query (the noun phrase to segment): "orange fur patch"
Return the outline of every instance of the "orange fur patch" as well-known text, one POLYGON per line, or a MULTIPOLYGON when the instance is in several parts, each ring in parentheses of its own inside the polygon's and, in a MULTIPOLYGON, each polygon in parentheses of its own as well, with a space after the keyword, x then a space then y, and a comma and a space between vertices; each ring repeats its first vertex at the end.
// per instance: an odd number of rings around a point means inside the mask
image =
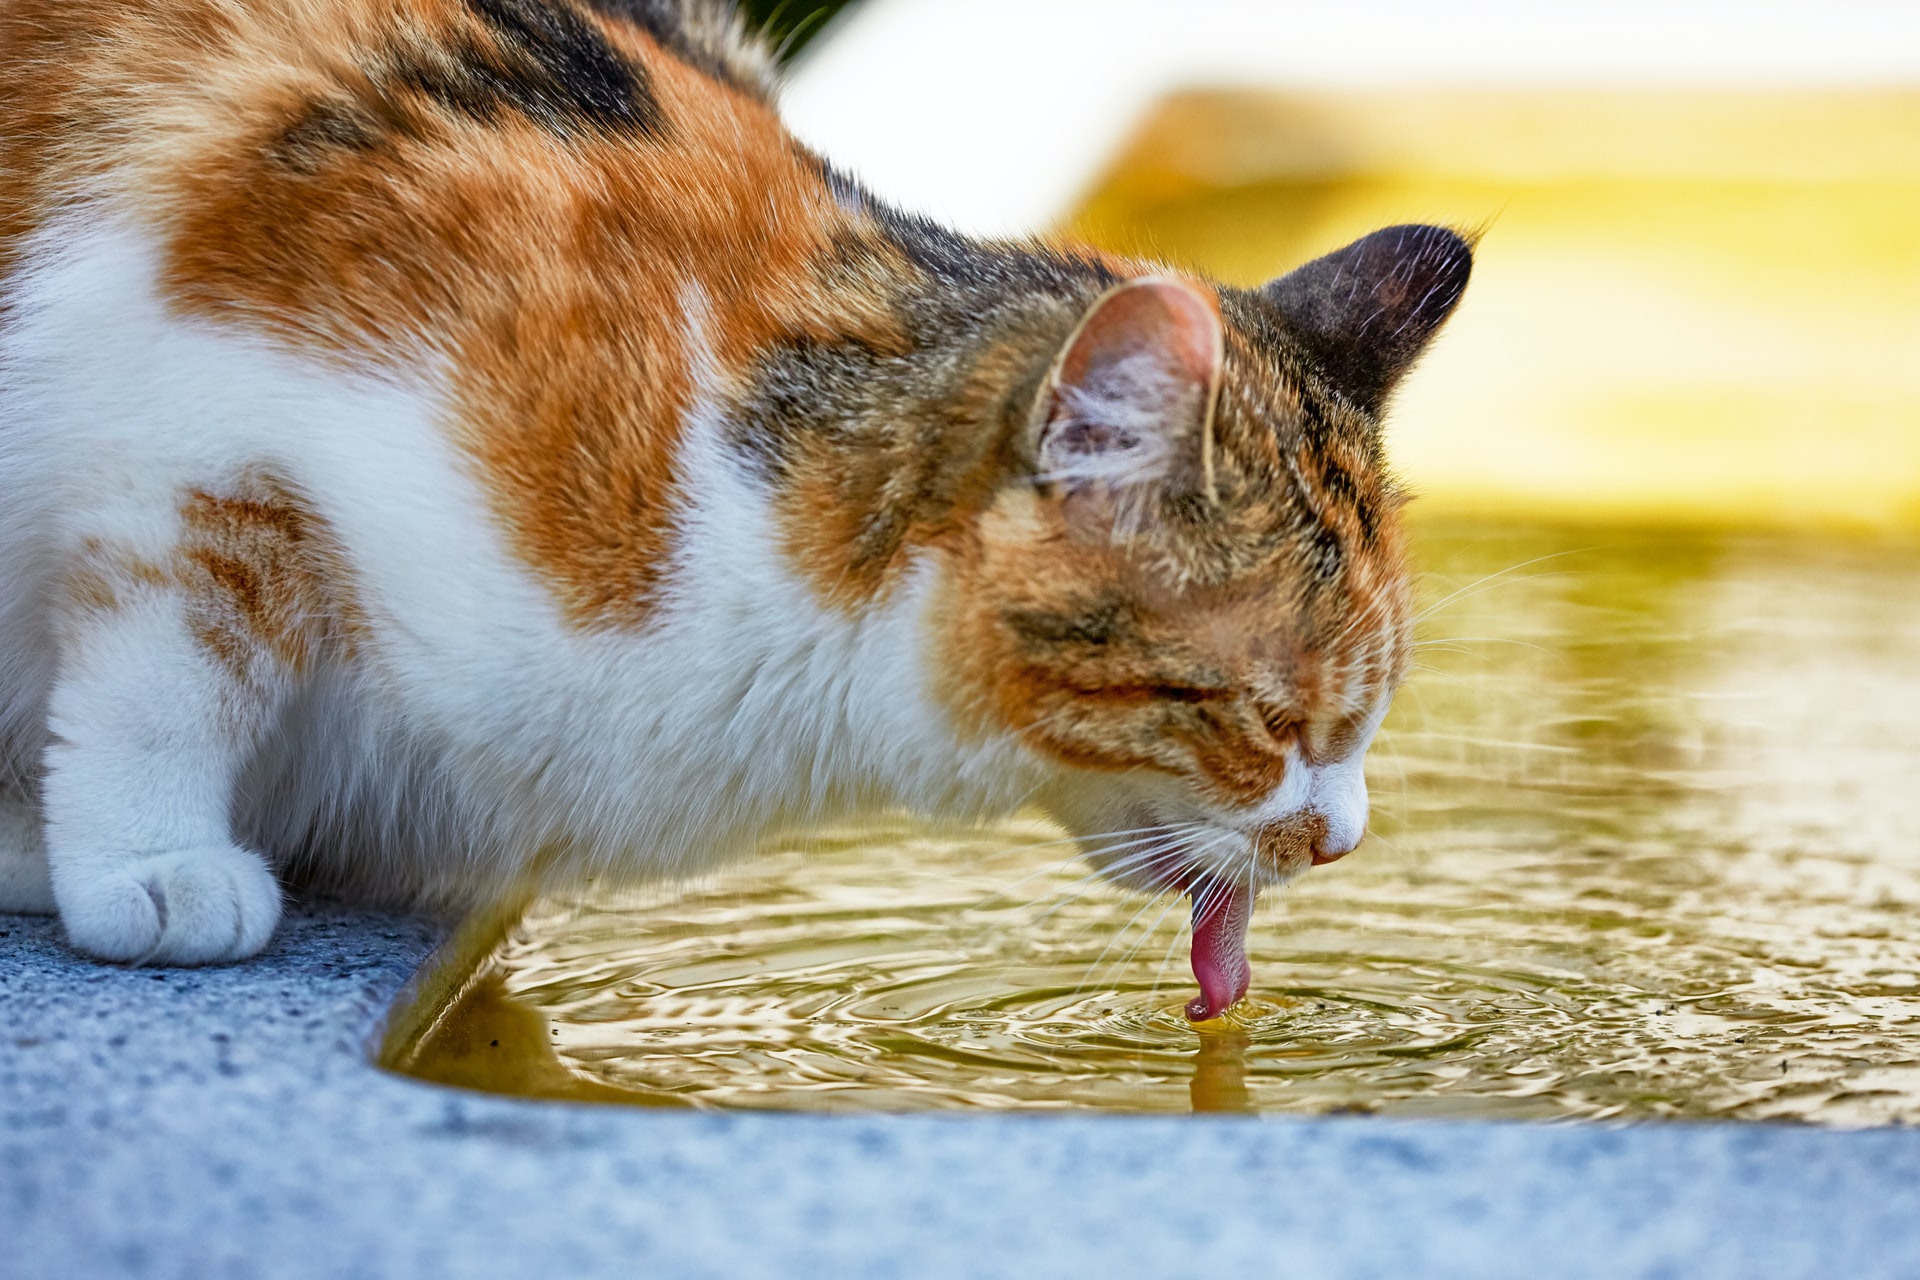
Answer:
MULTIPOLYGON (((642 619, 666 560, 680 481, 677 458, 696 365, 708 361, 722 385, 774 335, 800 335, 846 319, 860 301, 824 297, 813 266, 838 215, 816 169, 761 101, 708 79, 660 51, 645 35, 608 22, 606 37, 644 69, 667 128, 661 138, 560 137, 525 122, 486 123, 434 111, 430 104, 369 100, 347 75, 329 93, 361 92, 356 109, 413 113, 381 145, 283 165, 266 141, 284 138, 309 99, 287 81, 260 84, 247 126, 259 143, 243 148, 226 138, 184 184, 168 282, 185 307, 215 316, 243 307, 302 343, 322 339, 350 360, 385 362, 436 349, 452 355, 457 431, 517 551, 580 623, 631 623, 642 619)), ((420 2, 411 16, 429 26, 458 20, 449 7, 420 2)), ((372 62, 373 50, 348 50, 334 56, 372 62)))
POLYGON ((827 244, 851 220, 767 104, 678 62, 635 27, 583 15, 641 73, 665 123, 659 137, 557 133, 524 119, 479 120, 380 76, 399 54, 477 37, 473 12, 452 0, 290 0, 241 6, 225 0, 23 0, 10 10, 0 60, 5 174, 36 177, 0 193, 0 253, 47 216, 51 191, 77 176, 95 177, 166 232, 165 285, 178 308, 221 322, 264 326, 301 351, 356 369, 450 369, 454 428, 515 547, 577 622, 627 624, 642 620, 667 555, 680 484, 676 461, 696 363, 707 362, 722 391, 771 339, 860 332, 888 341, 884 302, 827 276, 827 244), (56 155, 27 135, 60 139, 56 155))
POLYGON ((58 588, 63 609, 60 614, 72 624, 118 611, 132 598, 145 591, 172 589, 177 580, 166 568, 94 538, 87 538, 66 564, 58 588))
POLYGON ((253 679, 258 662, 273 663, 295 674, 306 673, 323 654, 350 659, 366 641, 369 625, 359 606, 345 554, 323 521, 300 496, 274 477, 256 472, 240 476, 215 491, 193 491, 181 500, 181 535, 169 558, 157 562, 95 538, 86 539, 67 562, 60 584, 63 617, 69 626, 124 609, 143 594, 176 594, 186 601, 188 625, 200 647, 236 678, 253 679))
POLYGON ((190 624, 199 643, 233 673, 244 674, 258 658, 267 657, 296 674, 306 672, 324 652, 349 659, 366 637, 367 626, 350 587, 350 569, 332 533, 308 504, 274 478, 258 473, 242 477, 219 493, 195 491, 182 504, 183 534, 173 575, 190 600, 190 624))

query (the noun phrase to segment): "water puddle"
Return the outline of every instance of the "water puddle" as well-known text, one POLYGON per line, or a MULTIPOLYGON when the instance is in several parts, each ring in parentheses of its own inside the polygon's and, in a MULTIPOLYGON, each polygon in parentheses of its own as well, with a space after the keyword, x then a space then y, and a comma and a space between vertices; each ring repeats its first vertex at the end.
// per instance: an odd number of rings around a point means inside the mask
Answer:
POLYGON ((1252 929, 1253 996, 1226 1022, 1189 1027, 1183 904, 1125 898, 1088 882, 1055 833, 1035 822, 980 836, 880 828, 783 849, 686 891, 542 901, 483 946, 474 968, 388 1049, 388 1064, 431 1080, 513 1092, 658 1105, 822 1110, 1005 1109, 1379 1113, 1485 1117, 1730 1117, 1853 1125, 1920 1121, 1920 550, 1908 543, 1431 523, 1418 531, 1429 616, 1419 666, 1369 764, 1377 834, 1355 855, 1265 899, 1252 929))

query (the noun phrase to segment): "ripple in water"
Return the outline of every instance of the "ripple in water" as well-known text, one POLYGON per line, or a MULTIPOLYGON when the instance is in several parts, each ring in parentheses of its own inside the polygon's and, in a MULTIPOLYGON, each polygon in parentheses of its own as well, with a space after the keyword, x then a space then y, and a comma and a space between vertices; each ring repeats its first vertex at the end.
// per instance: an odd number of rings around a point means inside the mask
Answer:
POLYGON ((1428 620, 1420 664, 1369 764, 1377 835, 1356 855, 1264 900, 1248 944, 1256 978, 1250 999, 1217 1025, 1189 1027, 1184 903, 1125 898, 1088 883, 1054 833, 1036 824, 980 836, 879 829, 776 852, 687 893, 540 902, 491 949, 460 996, 394 1063, 431 1079, 521 1092, 675 1105, 833 1110, 972 1108, 1366 1112, 1481 1117, 1729 1117, 1862 1124, 1920 1120, 1920 787, 1920 554, 1907 545, 1432 526, 1422 531, 1430 600, 1466 587, 1428 620))

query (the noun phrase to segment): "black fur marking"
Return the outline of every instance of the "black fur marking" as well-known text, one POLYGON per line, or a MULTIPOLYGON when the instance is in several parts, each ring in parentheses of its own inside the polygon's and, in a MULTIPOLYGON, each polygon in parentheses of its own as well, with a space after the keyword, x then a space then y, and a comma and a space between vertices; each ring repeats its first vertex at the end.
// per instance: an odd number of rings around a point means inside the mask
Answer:
POLYGON ((1010 630, 1032 648, 1045 651, 1064 646, 1101 648, 1136 636, 1137 626, 1127 605, 1123 600, 1111 599, 1098 601, 1076 612, 1065 613, 1040 610, 1009 610, 1002 615, 1010 630))
POLYGON ((311 102, 276 136, 267 143, 267 151, 276 162, 299 173, 310 174, 320 171, 331 157, 342 151, 372 151, 378 149, 385 135, 380 123, 355 103, 329 99, 318 99, 311 102))
POLYGON ((772 96, 770 58, 758 44, 745 36, 733 5, 725 0, 583 0, 588 7, 600 15, 632 24, 650 35, 669 54, 711 78, 754 97, 770 101, 772 96))
POLYGON ((1278 308, 1335 387, 1368 413, 1377 413, 1394 385, 1403 376, 1462 297, 1472 268, 1472 246, 1459 234, 1440 227, 1409 225, 1386 228, 1311 262, 1265 286, 1260 293, 1278 308))
POLYGON ((659 136, 666 124, 641 67, 622 58, 592 21, 566 3, 537 0, 468 0, 468 7, 485 26, 490 39, 462 35, 430 54, 408 54, 393 63, 393 79, 451 110, 488 125, 496 124, 509 115, 518 115, 557 135, 659 136))
POLYGON ((873 201, 867 192, 850 176, 835 168, 823 159, 809 152, 807 156, 817 168, 823 180, 839 207, 850 212, 869 213, 873 212, 873 201))
POLYGON ((1335 530, 1323 526, 1316 529, 1307 539, 1307 561, 1312 573, 1311 581, 1317 584, 1330 584, 1340 576, 1344 563, 1345 551, 1335 530))
POLYGON ((939 286, 961 290, 972 298, 1048 293, 1062 297, 1091 298, 1120 280, 1099 260, 1033 244, 1015 242, 977 243, 924 217, 902 211, 869 196, 866 209, 887 239, 939 286))
POLYGON ((1300 420, 1299 424, 1301 437, 1311 449, 1318 453, 1326 450, 1335 438, 1335 428, 1319 398, 1311 394, 1304 394, 1300 401, 1300 420))
POLYGON ((768 349, 757 365, 751 391, 733 417, 732 442, 762 475, 778 476, 795 450, 872 433, 877 441, 896 431, 942 447, 903 451, 911 457, 942 456, 950 465, 1012 437, 1013 417, 1023 419, 1054 350, 1087 305, 1113 280, 1097 263, 1037 247, 979 244, 922 219, 897 212, 844 179, 844 199, 857 201, 872 221, 861 233, 841 237, 822 269, 860 279, 893 271, 887 250, 897 251, 916 268, 893 296, 891 310, 903 323, 906 351, 878 351, 853 336, 828 342, 798 337, 768 349), (1032 353, 1031 382, 1010 386, 1000 406, 1006 420, 960 423, 953 407, 981 355, 1004 343, 1032 353))
MULTIPOLYGON (((896 556, 914 524, 938 524, 971 474, 1009 475, 1034 464, 1032 410, 1044 370, 1085 310, 1118 277, 1098 258, 1031 242, 978 242, 885 204, 821 164, 841 203, 862 215, 819 261, 825 289, 843 272, 850 282, 890 281, 887 309, 898 322, 900 344, 877 348, 853 336, 826 339, 797 336, 764 347, 728 417, 728 443, 765 483, 776 488, 797 459, 867 455, 888 456, 895 470, 865 475, 844 500, 871 513, 847 552, 858 569, 896 556), (981 396, 976 378, 983 361, 994 361, 1007 383, 1000 397, 981 396)), ((1238 531, 1242 543, 1228 547, 1218 502, 1198 493, 1169 493, 1158 510, 1162 518, 1212 542, 1228 574, 1270 554, 1294 559, 1306 572, 1310 591, 1337 583, 1351 551, 1372 544, 1386 516, 1362 498, 1364 470, 1376 456, 1373 420, 1332 384, 1305 337, 1265 293, 1223 290, 1222 311, 1250 344, 1233 395, 1222 399, 1231 424, 1278 434, 1278 467, 1222 471, 1223 497, 1230 504, 1270 494, 1287 514, 1280 528, 1238 531), (1355 511, 1354 547, 1344 546, 1342 532, 1322 526, 1347 509, 1355 511), (1262 389, 1295 388, 1297 412, 1283 415, 1262 389)), ((1104 627, 1087 625, 1087 609, 1067 614, 1032 612, 1006 621, 1029 645, 1098 644, 1104 627)))
POLYGON ((1363 546, 1371 546, 1377 538, 1377 514, 1370 503, 1363 500, 1356 481, 1336 455, 1327 452, 1320 457, 1320 486, 1334 503, 1354 512, 1363 546))

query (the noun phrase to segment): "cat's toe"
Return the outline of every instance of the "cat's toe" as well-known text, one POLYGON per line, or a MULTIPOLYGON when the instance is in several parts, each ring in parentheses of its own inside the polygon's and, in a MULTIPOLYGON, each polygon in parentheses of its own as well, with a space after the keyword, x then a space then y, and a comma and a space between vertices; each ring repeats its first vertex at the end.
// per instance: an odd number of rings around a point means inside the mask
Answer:
POLYGON ((59 877, 58 889, 63 923, 74 947, 104 959, 137 963, 196 965, 241 959, 259 951, 271 937, 281 912, 281 894, 275 879, 258 857, 241 849, 225 846, 171 851, 143 857, 85 877, 59 877))

